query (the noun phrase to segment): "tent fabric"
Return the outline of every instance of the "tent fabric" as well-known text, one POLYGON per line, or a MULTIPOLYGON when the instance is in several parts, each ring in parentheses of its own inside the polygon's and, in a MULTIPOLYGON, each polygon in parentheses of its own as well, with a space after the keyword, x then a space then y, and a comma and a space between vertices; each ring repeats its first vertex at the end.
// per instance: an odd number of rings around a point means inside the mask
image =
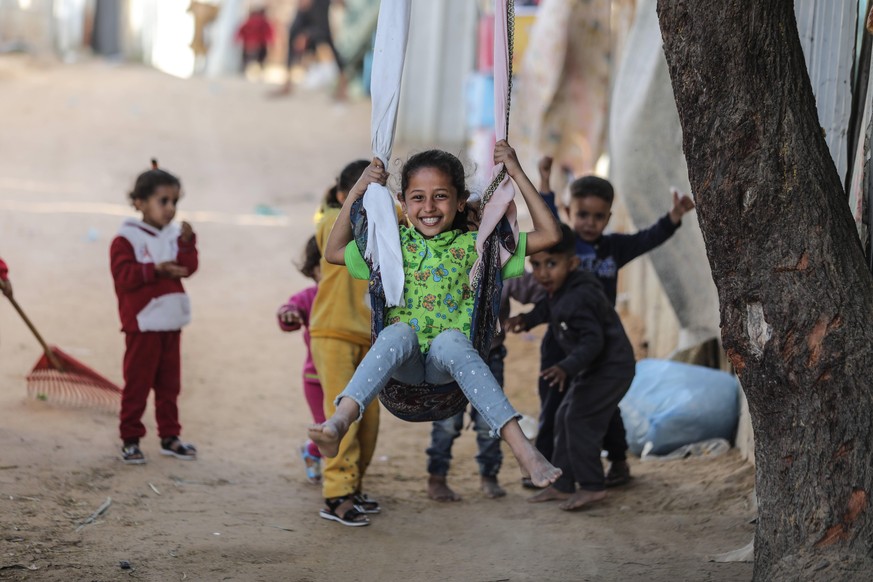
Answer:
MULTIPOLYGON (((576 176, 593 172, 599 158, 605 149, 610 89, 610 73, 613 63, 613 46, 616 40, 610 30, 611 2, 582 2, 575 0, 543 0, 538 7, 519 77, 517 114, 515 118, 515 143, 524 167, 535 168, 538 160, 545 155, 555 158, 555 167, 569 167, 576 176)), ((556 172, 552 176, 554 189, 560 194, 567 176, 556 172)), ((628 11, 627 0, 622 0, 623 14, 628 11)))
MULTIPOLYGON (((633 222, 639 229, 651 225, 671 207, 670 186, 685 192, 691 192, 682 145, 682 133, 666 60, 656 10, 656 0, 640 0, 637 4, 636 17, 623 52, 614 83, 609 122, 610 178, 616 190, 624 199, 633 222)), ((679 349, 719 336, 719 303, 696 213, 683 216, 683 226, 671 240, 648 255, 681 326, 679 349)))

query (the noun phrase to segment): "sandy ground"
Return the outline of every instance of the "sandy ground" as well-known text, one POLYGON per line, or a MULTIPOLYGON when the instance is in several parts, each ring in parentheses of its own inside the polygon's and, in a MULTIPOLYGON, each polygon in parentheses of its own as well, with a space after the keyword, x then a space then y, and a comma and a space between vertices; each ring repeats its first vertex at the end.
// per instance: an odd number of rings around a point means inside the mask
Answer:
MULTIPOLYGON (((180 81, 143 68, 87 63, 60 68, 3 56, 0 60, 0 254, 10 265, 17 299, 49 340, 119 383, 123 347, 107 260, 109 243, 127 209, 125 194, 152 155, 183 178, 183 208, 198 233, 202 269, 187 284, 196 315, 183 335, 184 387, 180 403, 186 438, 199 445, 200 459, 191 464, 159 456, 151 409, 147 412, 146 466, 128 467, 119 462, 116 417, 99 410, 63 407, 26 398, 25 377, 41 351, 9 305, 0 300, 0 579, 23 580, 359 580, 646 580, 653 581, 750 579, 750 564, 710 564, 706 556, 746 545, 753 531, 749 501, 754 472, 734 454, 714 461, 633 464, 634 482, 589 511, 569 515, 553 505, 527 505, 514 460, 507 459, 501 477, 510 494, 502 500, 486 500, 478 493, 473 433, 459 438, 451 481, 465 499, 458 504, 436 504, 424 496, 427 425, 404 424, 384 413, 376 459, 364 486, 385 508, 369 528, 347 528, 319 519, 320 489, 306 484, 297 451, 309 418, 298 380, 302 358, 301 338, 277 331, 273 311, 289 294, 307 284, 291 265, 312 229, 311 218, 318 199, 345 161, 369 154, 369 104, 335 105, 323 94, 301 94, 286 100, 265 100, 266 87, 237 80, 180 81), (93 524, 78 526, 110 497, 112 505, 93 524)), ((509 342, 508 393, 522 411, 535 415, 536 338, 515 337, 509 342)))

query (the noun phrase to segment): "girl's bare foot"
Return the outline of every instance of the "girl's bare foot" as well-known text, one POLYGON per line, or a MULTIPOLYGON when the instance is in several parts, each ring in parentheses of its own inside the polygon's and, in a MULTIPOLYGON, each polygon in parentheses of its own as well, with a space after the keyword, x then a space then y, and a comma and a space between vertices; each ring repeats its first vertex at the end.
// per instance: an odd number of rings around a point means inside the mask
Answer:
POLYGON ((592 504, 603 500, 607 495, 606 490, 600 491, 577 490, 576 492, 566 498, 566 501, 559 506, 561 510, 570 511, 575 511, 586 507, 592 504))
POLYGON ((448 487, 446 477, 438 475, 430 475, 428 481, 427 494, 430 499, 441 502, 449 502, 460 501, 461 497, 448 487))
POLYGON ((322 456, 330 458, 335 457, 338 452, 340 442, 348 430, 348 424, 342 419, 335 416, 323 423, 311 425, 308 430, 308 436, 317 446, 322 456))
POLYGON ((308 430, 309 438, 314 441, 322 455, 329 458, 335 457, 338 453, 340 442, 347 432, 349 427, 361 414, 361 406, 351 398, 345 397, 340 397, 337 407, 333 415, 324 423, 311 425, 308 430))
POLYGON ((559 468, 554 467, 533 445, 524 435, 515 418, 506 423, 501 431, 501 436, 509 445, 521 467, 523 474, 529 475, 533 484, 538 487, 546 487, 553 483, 561 476, 562 472, 559 468))
POLYGON ((549 487, 544 489, 538 493, 528 498, 527 501, 531 503, 535 503, 553 501, 560 501, 567 500, 573 495, 560 491, 553 487, 549 487))
POLYGON ((516 455, 519 461, 530 473, 530 477, 533 484, 538 487, 546 487, 555 482, 562 474, 561 469, 554 467, 531 443, 524 454, 529 455, 524 461, 520 455, 516 455))

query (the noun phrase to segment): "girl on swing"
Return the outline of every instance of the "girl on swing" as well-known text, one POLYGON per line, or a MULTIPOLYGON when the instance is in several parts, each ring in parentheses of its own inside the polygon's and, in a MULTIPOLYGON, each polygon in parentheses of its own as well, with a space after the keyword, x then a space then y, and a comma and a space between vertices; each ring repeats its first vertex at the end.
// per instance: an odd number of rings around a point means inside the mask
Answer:
MULTIPOLYGON (((404 305, 387 308, 386 324, 343 392, 336 398, 337 412, 323 423, 311 426, 308 434, 326 458, 337 455, 339 441, 391 378, 407 384, 457 382, 468 399, 490 426, 493 434, 506 440, 523 470, 539 488, 550 485, 562 474, 560 470, 549 463, 525 437, 518 424, 519 417, 470 340, 474 294, 468 278, 476 257, 476 232, 467 230, 464 210, 469 193, 466 189, 464 167, 458 158, 444 151, 430 150, 411 156, 402 169, 399 199, 410 226, 399 227, 404 276, 404 305)), ((515 254, 502 269, 503 278, 519 276, 524 272, 524 257, 552 247, 562 237, 557 221, 521 167, 514 151, 504 139, 495 145, 494 164, 502 164, 525 198, 534 229, 520 236, 515 254)), ((353 278, 369 279, 369 268, 354 241, 350 215, 351 205, 366 192, 369 183, 386 184, 388 174, 378 157, 370 164, 354 187, 350 190, 329 237, 324 253, 326 261, 347 267, 353 278)), ((334 515, 329 518, 344 522, 345 516, 334 515)), ((347 525, 367 525, 359 522, 347 525)))

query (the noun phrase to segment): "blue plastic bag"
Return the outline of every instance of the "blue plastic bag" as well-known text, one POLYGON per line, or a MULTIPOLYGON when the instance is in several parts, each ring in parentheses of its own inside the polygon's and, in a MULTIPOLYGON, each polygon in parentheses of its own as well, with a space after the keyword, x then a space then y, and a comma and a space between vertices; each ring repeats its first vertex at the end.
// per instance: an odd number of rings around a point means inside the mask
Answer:
POLYGON ((713 438, 722 438, 732 441, 736 430, 739 412, 739 383, 733 375, 714 369, 666 360, 645 359, 637 362, 636 375, 631 386, 620 405, 630 451, 639 456, 645 447, 651 455, 665 455, 685 445, 713 438))

